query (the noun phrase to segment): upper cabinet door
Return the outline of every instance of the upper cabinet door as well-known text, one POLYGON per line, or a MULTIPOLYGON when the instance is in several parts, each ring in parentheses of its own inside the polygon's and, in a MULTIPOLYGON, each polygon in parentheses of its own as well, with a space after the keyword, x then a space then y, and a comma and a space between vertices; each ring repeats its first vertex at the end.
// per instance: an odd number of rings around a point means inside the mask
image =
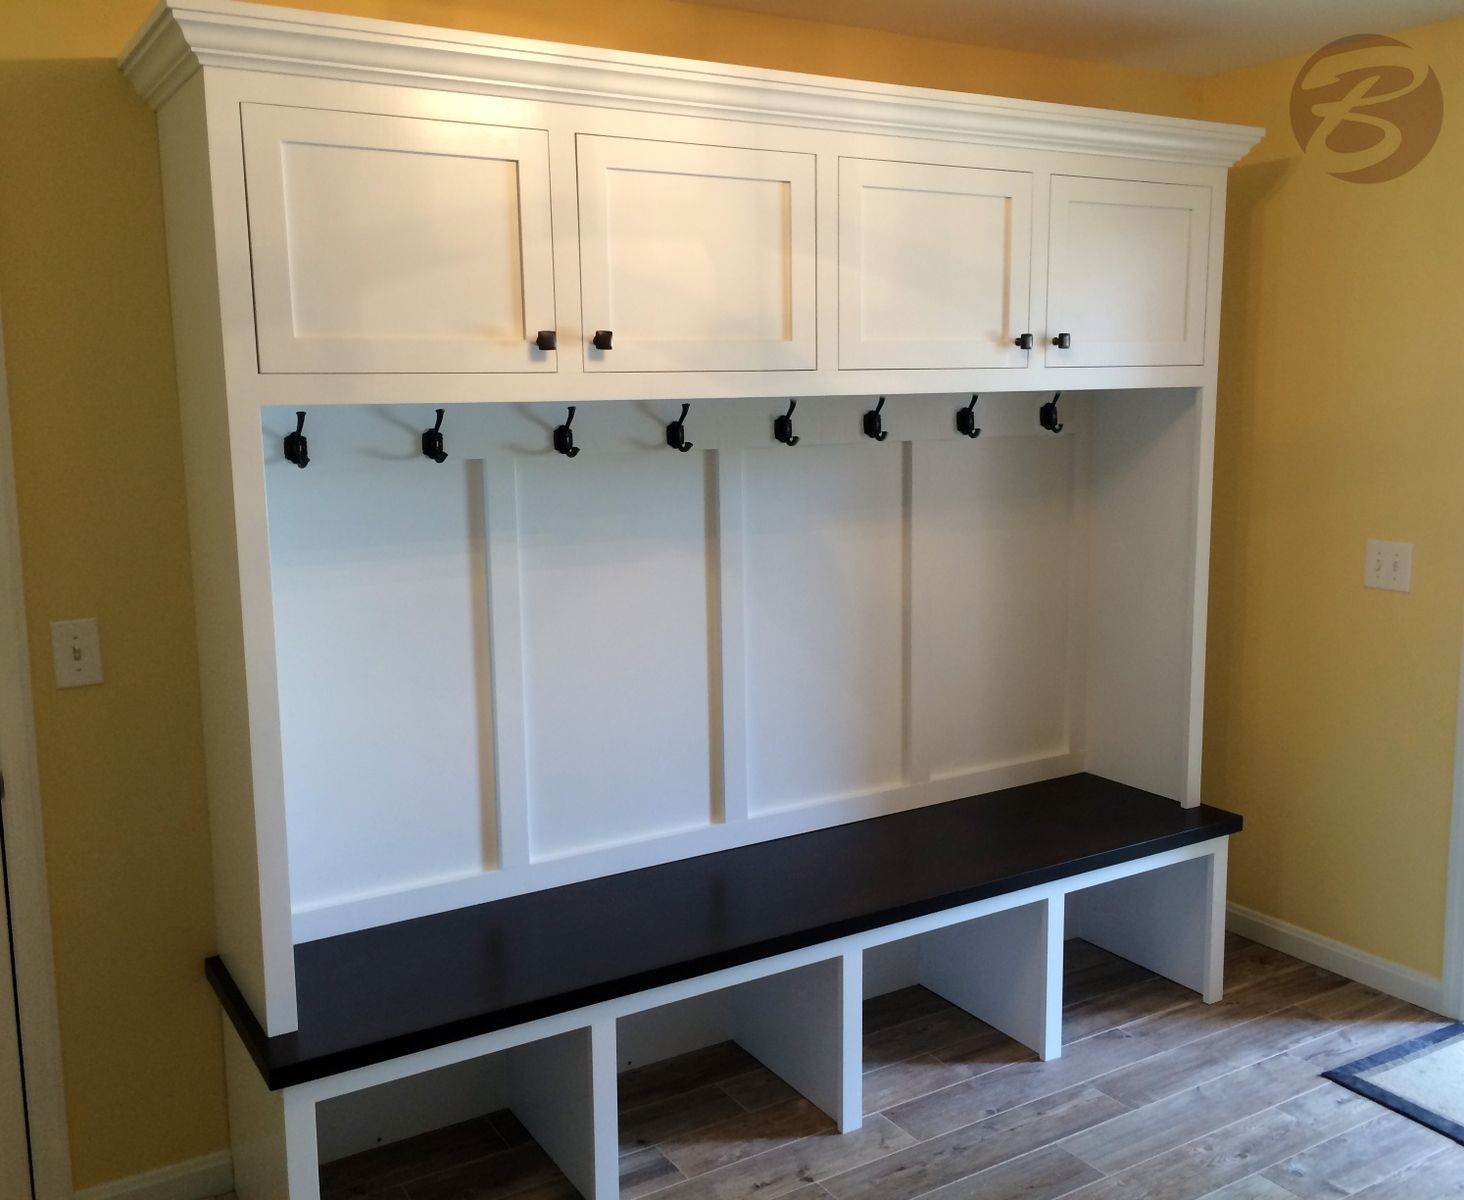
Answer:
POLYGON ((1068 176, 1052 177, 1048 314, 1045 361, 1048 366, 1111 366, 1198 365, 1204 361, 1211 192, 1209 187, 1068 176))
POLYGON ((815 157, 811 154, 582 135, 577 140, 583 319, 586 371, 725 371, 810 370, 816 367, 815 217, 815 157))
POLYGON ((1032 175, 1019 172, 844 158, 840 162, 839 231, 839 366, 844 369, 899 369, 1027 366, 1030 353, 1017 344, 1030 325, 1032 175))
POLYGON ((555 328, 547 133, 535 130, 391 116, 245 104, 243 126, 259 367, 262 373, 554 372, 556 354, 535 348, 536 333, 555 328))

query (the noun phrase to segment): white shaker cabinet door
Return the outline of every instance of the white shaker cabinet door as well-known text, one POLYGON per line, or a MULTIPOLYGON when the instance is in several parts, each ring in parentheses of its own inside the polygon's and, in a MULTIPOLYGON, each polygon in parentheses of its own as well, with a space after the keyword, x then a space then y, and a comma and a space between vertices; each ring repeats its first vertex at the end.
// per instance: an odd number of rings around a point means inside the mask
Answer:
POLYGON ((540 372, 556 370, 556 354, 535 346, 539 330, 555 330, 547 134, 542 130, 245 103, 242 113, 259 365, 262 373, 355 373, 540 372))
POLYGON ((1031 268, 1032 175, 1024 172, 860 159, 840 160, 839 231, 839 366, 844 369, 885 369, 1026 367, 1030 352, 1019 345, 1023 334, 1030 332, 1029 291, 1031 268))
POLYGON ((577 138, 580 240, 585 369, 592 372, 813 370, 816 364, 815 221, 815 155, 795 152, 582 135, 577 138))
POLYGON ((1052 178, 1049 256, 1049 290, 1045 361, 1048 366, 1112 366, 1199 365, 1204 359, 1211 191, 1209 187, 1058 175, 1052 178))

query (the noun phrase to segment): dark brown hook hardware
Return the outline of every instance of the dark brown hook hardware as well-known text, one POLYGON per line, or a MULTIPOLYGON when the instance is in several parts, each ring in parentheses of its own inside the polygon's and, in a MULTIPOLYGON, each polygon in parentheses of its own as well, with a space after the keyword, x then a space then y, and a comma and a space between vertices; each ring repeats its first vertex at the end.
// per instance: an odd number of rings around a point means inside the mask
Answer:
POLYGON ((796 407, 796 400, 790 400, 786 414, 774 417, 773 434, 775 440, 780 443, 791 447, 797 445, 800 438, 793 433, 793 414, 796 407))
POLYGON ((881 395, 874 409, 866 412, 863 417, 863 431, 866 436, 879 442, 885 442, 890 434, 882 426, 882 410, 887 399, 881 395))
POLYGON ((572 459, 580 453, 580 448, 575 445, 571 427, 577 407, 572 405, 568 407, 568 415, 565 423, 555 428, 553 432, 553 448, 559 453, 572 459))
POLYGON ((436 411, 436 421, 432 429, 424 431, 422 435, 422 451, 423 455, 439 465, 445 462, 449 456, 445 452, 443 435, 441 431, 445 410, 439 407, 436 411))
POLYGON ((975 423, 975 406, 979 398, 979 394, 973 394, 968 405, 957 409, 955 416, 955 426, 958 434, 973 439, 979 437, 982 431, 975 423))
POLYGON ((1053 433, 1061 433, 1065 425, 1059 421, 1057 403, 1061 395, 1060 391, 1055 393, 1052 400, 1042 405, 1039 411, 1039 422, 1041 427, 1053 433))
POLYGON ((296 411, 297 424, 294 432, 285 436, 283 440, 283 451, 285 459, 303 470, 309 463, 308 440, 303 433, 303 428, 306 417, 306 411, 296 411))
POLYGON ((685 424, 689 410, 689 403, 682 403, 680 418, 668 423, 666 429, 666 439, 668 446, 682 453, 690 451, 694 444, 686 440, 685 424))

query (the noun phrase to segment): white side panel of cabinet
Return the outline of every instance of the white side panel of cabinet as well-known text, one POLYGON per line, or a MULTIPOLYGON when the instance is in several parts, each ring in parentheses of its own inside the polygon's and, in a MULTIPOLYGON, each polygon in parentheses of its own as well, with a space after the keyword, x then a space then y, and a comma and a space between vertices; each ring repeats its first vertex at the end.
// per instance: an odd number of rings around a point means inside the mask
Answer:
POLYGON ((1190 700, 1190 650, 1195 599, 1194 512, 1200 425, 1199 393, 1187 390, 1104 393, 1093 398, 1088 629, 1087 770, 1179 801, 1186 797, 1190 700))
POLYGON ((1048 321, 1045 361, 1048 367, 1198 365, 1204 361, 1211 195, 1209 187, 1055 175, 1051 183, 1048 321), (1071 337, 1071 348, 1061 350, 1050 341, 1064 332, 1071 337))
POLYGON ((915 721, 923 763, 932 777, 940 778, 1069 751, 1074 705, 1082 701, 1070 695, 1074 658, 1072 564, 1077 553, 1074 438, 1047 436, 917 444, 912 499, 912 626, 919 685, 915 721))
POLYGON ((452 460, 440 467, 421 460, 344 466, 318 462, 302 472, 277 461, 266 468, 292 899, 298 910, 482 872, 496 861, 489 672, 487 651, 481 463, 452 460))
POLYGON ((555 370, 556 356, 533 347, 536 331, 555 329, 547 133, 536 130, 378 115, 247 104, 242 108, 260 372, 538 372, 555 370))
POLYGON ((1029 292, 1031 265, 1032 177, 1029 173, 859 159, 839 160, 839 366, 844 369, 922 369, 976 367, 1026 367, 1029 352, 1016 347, 1015 340, 1030 329, 1029 292))
POLYGON ((578 139, 579 208, 585 365, 587 371, 721 371, 810 370, 816 366, 815 289, 815 156, 811 154, 581 135, 578 139), (613 333, 611 350, 595 350, 588 341, 597 329, 613 333))
POLYGON ((806 446, 749 451, 744 454, 742 571, 745 668, 748 805, 751 815, 897 786, 902 781, 905 698, 904 569, 905 457, 899 446, 806 446))
POLYGON ((542 860, 701 828, 713 820, 720 794, 712 757, 712 631, 708 620, 716 578, 708 554, 708 462, 705 454, 621 455, 586 453, 576 459, 523 457, 518 460, 517 523, 530 859, 542 860))

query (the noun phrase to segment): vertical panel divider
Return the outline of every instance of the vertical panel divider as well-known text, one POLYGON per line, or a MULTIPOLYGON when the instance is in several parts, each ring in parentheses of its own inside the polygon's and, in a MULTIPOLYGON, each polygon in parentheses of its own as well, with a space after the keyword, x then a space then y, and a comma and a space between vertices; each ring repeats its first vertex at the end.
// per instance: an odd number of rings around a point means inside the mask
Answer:
POLYGON ((918 473, 929 466, 929 455, 923 443, 907 442, 903 444, 903 471, 902 554, 904 603, 903 607, 904 711, 904 784, 909 785, 927 783, 930 777, 930 761, 927 716, 932 699, 927 693, 932 674, 928 668, 931 623, 920 610, 927 564, 918 517, 918 473))
POLYGON ((595 1200, 615 1200, 620 1194, 618 1102, 618 1027, 614 1016, 595 1020, 591 1028, 591 1098, 594 1153, 595 1200))
POLYGON ((721 820, 728 823, 745 821, 749 816, 745 621, 744 520, 744 481, 742 452, 720 450, 715 453, 715 548, 718 586, 717 629, 720 687, 721 820))
POLYGON ((1088 691, 1088 646, 1092 634, 1088 601, 1091 567, 1091 520, 1094 492, 1094 452, 1098 425, 1102 418, 1103 393, 1088 394, 1072 414, 1078 419, 1072 431, 1070 535, 1068 628, 1069 664, 1066 727, 1068 753, 1073 756, 1078 769, 1086 769, 1086 716, 1090 702, 1088 691))
POLYGON ((525 867, 530 863, 523 628, 520 578, 517 467, 513 454, 499 454, 484 459, 484 487, 488 612, 494 743, 492 759, 496 773, 499 866, 506 871, 525 867))
POLYGON ((840 1020, 843 1060, 843 1096, 841 1113, 838 1117, 840 1133, 851 1133, 862 1126, 863 1112, 864 1023, 863 1018, 864 994, 864 949, 855 948, 842 955, 840 1020))

